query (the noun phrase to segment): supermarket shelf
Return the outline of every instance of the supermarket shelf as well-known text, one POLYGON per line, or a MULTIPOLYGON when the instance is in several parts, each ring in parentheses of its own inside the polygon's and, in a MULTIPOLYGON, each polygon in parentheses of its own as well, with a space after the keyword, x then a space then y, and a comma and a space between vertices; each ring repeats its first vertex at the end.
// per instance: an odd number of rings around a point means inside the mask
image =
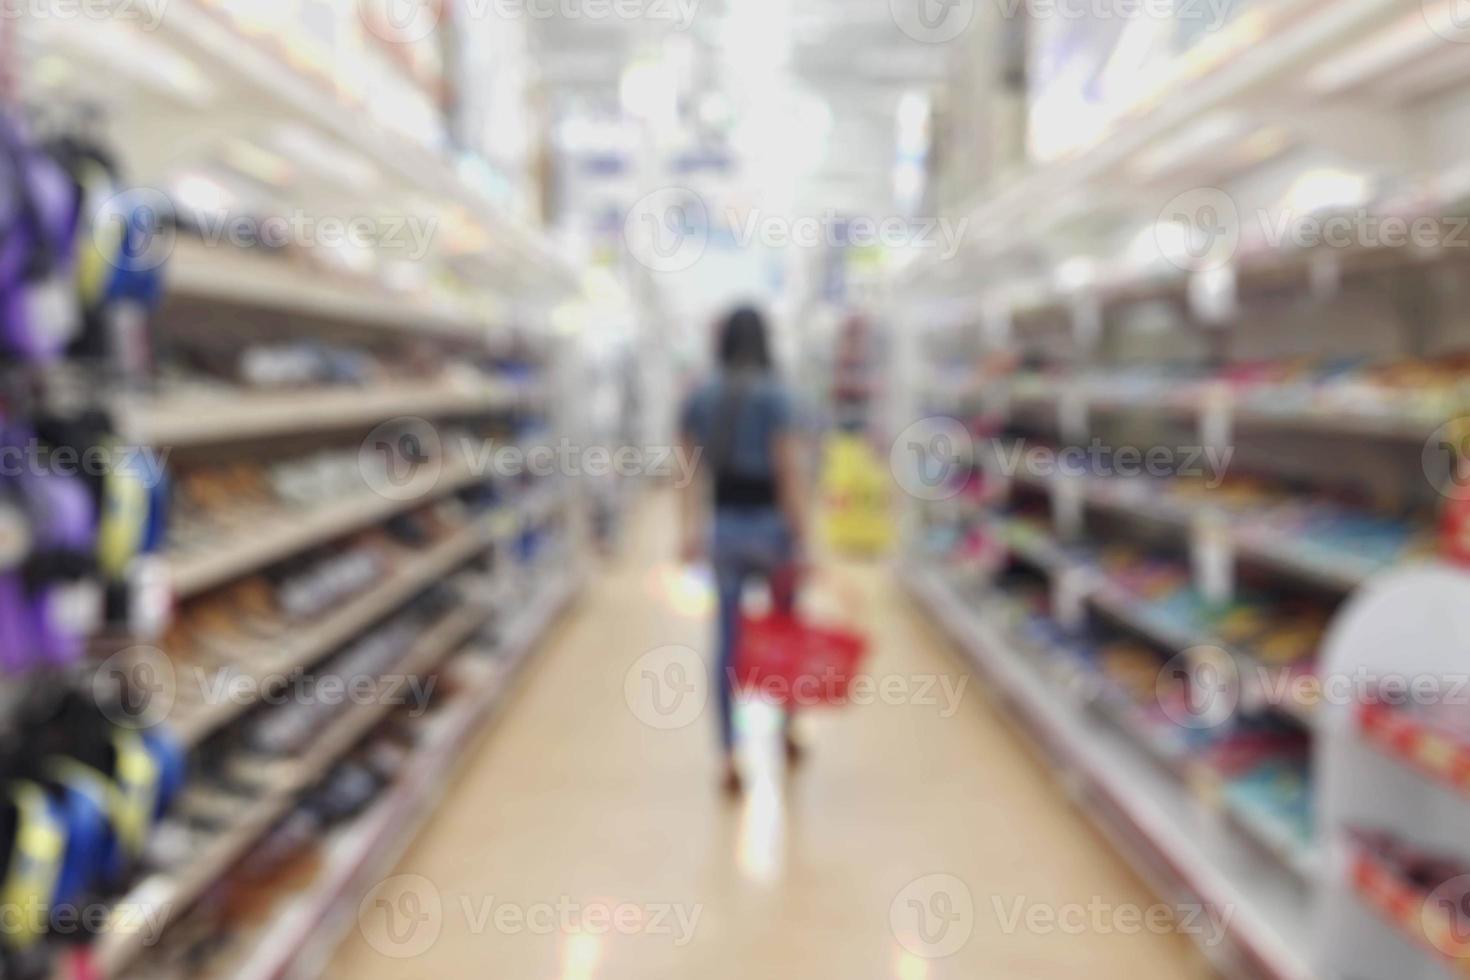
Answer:
POLYGON ((124 431, 137 443, 154 446, 193 447, 281 435, 371 425, 402 417, 438 417, 490 412, 515 406, 519 389, 509 384, 487 382, 474 388, 440 380, 365 388, 336 387, 271 393, 231 392, 212 395, 184 395, 137 402, 122 406, 124 431))
POLYGON ((1460 934, 1460 930, 1444 916, 1443 911, 1427 900, 1429 896, 1412 883, 1402 879, 1387 865, 1361 848, 1356 848, 1351 861, 1350 880, 1354 893, 1388 925, 1418 948, 1444 965, 1447 976, 1470 977, 1470 944, 1460 934))
MULTIPOLYGON (((982 194, 973 204, 963 209, 975 228, 988 231, 1037 222, 1035 218, 1095 183, 1109 180, 1139 152, 1200 119, 1247 104, 1268 86, 1339 49, 1403 13, 1401 0, 1297 0, 1250 12, 1218 35, 1217 42, 1188 60, 1190 75, 1132 107, 1088 144, 982 194)), ((941 267, 939 263, 914 262, 904 272, 908 281, 941 267)))
POLYGON ((1225 790, 1222 803, 1227 816, 1245 834, 1249 835, 1279 860, 1282 865, 1308 884, 1323 879, 1324 863, 1322 852, 1316 845, 1304 845, 1295 834, 1290 825, 1280 819, 1276 814, 1256 806, 1250 805, 1225 790))
MULTIPOLYGON (((386 698, 377 703, 365 700, 336 719, 303 757, 286 763, 269 793, 249 809, 240 822, 194 857, 180 874, 159 873, 146 878, 118 902, 119 909, 137 910, 152 908, 160 911, 165 929, 174 916, 182 914, 243 856, 294 805, 297 795, 318 779, 396 705, 386 698)), ((494 614, 488 607, 467 606, 447 614, 425 632, 402 661, 387 673, 405 674, 431 670, 494 614)), ((97 968, 102 977, 115 977, 146 952, 149 935, 145 930, 131 933, 109 927, 98 941, 95 953, 97 968)))
POLYGON ((170 256, 167 271, 168 296, 212 301, 293 314, 310 316, 384 330, 435 334, 472 341, 486 338, 494 318, 476 312, 385 290, 375 281, 349 280, 303 268, 282 258, 254 254, 228 246, 211 247, 202 242, 180 240, 170 256))
POLYGON ((176 597, 187 598, 282 559, 410 509, 424 505, 475 482, 479 478, 467 462, 447 466, 430 491, 403 501, 369 493, 361 494, 357 499, 327 502, 304 510, 254 524, 194 554, 170 556, 170 568, 176 597))
POLYGON ((326 869, 317 883, 278 911, 252 946, 250 955, 228 971, 233 980, 280 980, 294 964, 314 962, 313 957, 330 953, 344 933, 344 917, 350 922, 361 894, 372 888, 375 876, 391 868, 411 841, 468 746, 504 702, 536 644, 580 588, 580 577, 572 573, 547 589, 507 632, 500 659, 506 666, 448 708, 435 737, 425 742, 407 768, 408 776, 331 847, 326 869))
POLYGON ((196 0, 172 4, 159 24, 158 34, 184 48, 219 77, 227 77, 244 86, 263 108, 265 100, 273 101, 322 132, 333 135, 385 169, 391 171, 410 188, 442 195, 489 223, 495 234, 519 259, 515 267, 529 278, 553 282, 566 292, 579 288, 575 273, 542 235, 504 212, 465 183, 447 160, 408 139, 365 123, 365 115, 334 96, 326 87, 295 71, 283 70, 276 52, 241 34, 196 0))
MULTIPOLYGON (((1248 518, 1238 518, 1221 509, 1207 506, 1190 507, 1159 499, 1150 493, 1129 493, 1128 481, 1099 477, 1082 480, 1082 498, 1088 506, 1175 528, 1186 534, 1197 519, 1206 518, 1226 536, 1236 554, 1307 583, 1345 593, 1361 587, 1386 569, 1350 552, 1323 546, 1248 518)), ((1017 473, 1012 477, 1018 482, 1042 489, 1051 487, 1052 479, 1029 473, 1017 473)))
MULTIPOLYGON (((1181 652, 1200 646, 1216 647, 1228 651, 1242 669, 1242 678, 1249 675, 1274 682, 1282 668, 1270 668, 1250 653, 1207 633, 1195 632, 1152 614, 1151 610, 1127 591, 1109 582, 1100 570, 1072 558, 1053 540, 1029 527, 1018 532, 1009 530, 1014 522, 992 519, 991 524, 1012 553, 1055 579, 1064 575, 1072 576, 1070 587, 1096 610, 1165 647, 1181 652)), ((1299 685, 1267 683, 1259 686, 1248 683, 1242 689, 1242 703, 1270 707, 1287 715, 1308 728, 1316 727, 1318 717, 1315 705, 1296 700, 1299 685), (1286 691, 1287 698, 1275 697, 1277 690, 1286 691)))
POLYGON ((1183 892, 1186 899, 1237 912, 1228 929, 1232 940, 1266 975, 1283 980, 1305 980, 1313 974, 1300 949, 1300 937, 1309 934, 1309 902, 1302 882, 1230 827, 1213 825, 1184 787, 1143 757, 1133 743, 1102 720, 1068 706, 983 619, 972 611, 932 570, 904 568, 901 578, 965 652, 1084 792, 1104 805, 1083 807, 1109 833, 1146 844, 1151 858, 1168 868, 1170 881, 1154 881, 1162 891, 1183 892))
MULTIPOLYGON (((1222 405, 1211 405, 1211 397, 1192 388, 1173 392, 1152 392, 1131 397, 1114 394, 1089 392, 1075 380, 1065 383, 1026 384, 1012 396, 1011 406, 1032 411, 1055 410, 1064 398, 1080 398, 1085 411, 1108 413, 1147 413, 1153 417, 1163 416, 1194 421, 1212 411, 1221 411, 1236 427, 1273 429, 1311 434, 1406 442, 1412 444, 1424 442, 1447 417, 1434 420, 1413 414, 1369 414, 1344 410, 1275 410, 1231 403, 1227 397, 1222 405)), ((1253 400, 1263 405, 1290 404, 1297 399, 1294 392, 1273 393, 1274 389, 1259 387, 1253 389, 1253 400)))
POLYGON ((1387 754, 1406 763, 1416 770, 1458 793, 1470 797, 1470 744, 1447 733, 1435 730, 1402 711, 1383 705, 1361 705, 1358 710, 1359 727, 1366 740, 1387 754))
MULTIPOLYGON (((389 714, 399 707, 399 700, 385 695, 394 693, 390 690, 375 691, 375 696, 363 699, 340 717, 298 758, 289 762, 283 784, 293 794, 308 788, 323 776, 335 762, 356 745, 389 714)), ((495 609, 487 605, 466 604, 449 613, 427 631, 406 657, 390 672, 395 675, 414 676, 430 673, 495 615, 495 609)))
MULTIPOLYGON (((287 637, 260 644, 258 648, 234 658, 238 663, 253 665, 248 673, 259 682, 271 677, 284 677, 316 662, 389 614, 460 565, 492 546, 498 539, 497 533, 509 510, 491 513, 422 554, 412 556, 383 583, 349 600, 304 629, 291 631, 287 637)), ((196 744, 252 707, 235 699, 227 699, 168 720, 171 728, 184 744, 196 744)), ((250 689, 260 690, 259 683, 250 689)))

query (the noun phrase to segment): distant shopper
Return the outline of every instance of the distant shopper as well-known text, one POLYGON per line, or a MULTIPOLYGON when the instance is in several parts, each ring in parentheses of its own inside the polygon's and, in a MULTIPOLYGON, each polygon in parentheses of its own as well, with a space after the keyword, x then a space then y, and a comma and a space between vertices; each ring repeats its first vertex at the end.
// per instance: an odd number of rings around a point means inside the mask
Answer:
MULTIPOLYGON (((734 706, 731 671, 739 639, 742 594, 750 579, 766 580, 777 608, 789 610, 794 602, 795 563, 803 548, 807 525, 800 469, 800 446, 792 398, 774 370, 766 322, 757 309, 739 308, 728 315, 718 331, 718 372, 691 395, 682 411, 681 428, 686 451, 700 451, 699 480, 683 493, 684 560, 696 563, 708 556, 713 564, 719 599, 718 647, 713 679, 718 695, 718 723, 724 762, 723 786, 732 795, 741 793, 742 783, 735 756, 734 706)), ((801 752, 791 733, 792 716, 787 713, 785 735, 788 760, 797 762, 801 752)))

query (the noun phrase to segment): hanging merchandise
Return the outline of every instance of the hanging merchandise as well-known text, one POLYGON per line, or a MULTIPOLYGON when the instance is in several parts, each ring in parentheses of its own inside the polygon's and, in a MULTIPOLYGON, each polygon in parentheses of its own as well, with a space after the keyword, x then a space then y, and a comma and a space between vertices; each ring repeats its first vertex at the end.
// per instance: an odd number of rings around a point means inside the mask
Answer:
POLYGON ((102 591, 95 575, 96 504, 84 483, 77 477, 54 472, 29 473, 21 482, 36 537, 26 569, 38 653, 44 662, 61 666, 82 659, 86 640, 100 626, 102 614, 102 591))
POLYGON ((48 362, 56 360, 77 335, 81 326, 81 313, 73 283, 76 203, 74 186, 57 162, 30 142, 14 121, 0 112, 0 176, 9 190, 1 201, 0 236, 0 353, 19 361, 48 362))
POLYGON ((152 345, 148 326, 163 296, 163 271, 177 227, 169 198, 149 188, 127 188, 109 151, 83 134, 69 134, 50 143, 47 149, 72 178, 77 205, 73 217, 77 247, 75 286, 81 298, 85 326, 69 351, 76 358, 100 363, 120 379, 139 380, 147 376, 152 360, 152 345))

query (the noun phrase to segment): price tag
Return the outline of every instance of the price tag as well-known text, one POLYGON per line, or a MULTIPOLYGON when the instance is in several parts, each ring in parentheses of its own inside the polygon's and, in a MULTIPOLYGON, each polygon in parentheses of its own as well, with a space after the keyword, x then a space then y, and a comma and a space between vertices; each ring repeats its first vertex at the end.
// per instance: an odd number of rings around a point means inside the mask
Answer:
POLYGON ((1010 346, 1013 334, 1013 318, 1010 302, 1001 297, 988 301, 982 314, 982 334, 988 347, 995 350, 1002 350, 1010 346))
POLYGON ((1084 527, 1084 498, 1082 477, 1059 473, 1050 483, 1051 498, 1054 527, 1059 537, 1065 540, 1074 540, 1082 534, 1084 527))
POLYGON ((173 589, 166 558, 156 555, 146 555, 135 560, 130 567, 129 580, 130 589, 128 615, 130 628, 134 636, 142 640, 154 640, 162 636, 171 622, 173 605, 173 589))
POLYGON ((1233 545, 1226 522, 1218 513, 1210 510, 1198 511, 1191 523, 1191 557, 1196 589, 1211 603, 1226 603, 1234 598, 1234 556, 1233 545))
POLYGON ((74 339, 81 325, 80 303, 75 286, 69 279, 52 275, 42 283, 30 288, 26 294, 28 327, 57 347, 62 347, 74 339))
POLYGON ((1073 298, 1071 308, 1074 339, 1079 351, 1089 353, 1095 350, 1101 338, 1104 324, 1103 306, 1098 296, 1090 291, 1076 294, 1073 298))
POLYGON ((1079 445, 1087 442, 1089 431, 1089 409, 1085 391, 1076 386, 1068 386, 1058 395, 1058 426, 1062 441, 1068 444, 1079 445))
POLYGON ((1230 446, 1233 435, 1233 394, 1229 385, 1224 383, 1210 384, 1204 393, 1199 420, 1201 445, 1208 448, 1223 450, 1230 446))
POLYGON ((52 607, 61 623, 65 624, 66 629, 76 635, 87 636, 97 632, 103 622, 104 592, 97 582, 89 580, 79 580, 56 586, 51 595, 52 607))
POLYGON ((1237 272, 1232 263, 1216 268, 1212 268, 1195 273, 1190 277, 1188 285, 1188 297, 1191 314, 1201 323, 1213 326, 1225 325, 1237 316, 1239 308, 1237 272))
POLYGON ((1083 569, 1067 568, 1054 577, 1052 592, 1052 616, 1065 629, 1071 632, 1079 632, 1086 626, 1087 612, 1087 600, 1090 593, 1090 577, 1083 569))
POLYGON ((1341 289, 1342 273, 1341 261, 1337 249, 1318 249, 1312 256, 1309 268, 1309 286, 1312 297, 1322 303, 1337 296, 1341 289))

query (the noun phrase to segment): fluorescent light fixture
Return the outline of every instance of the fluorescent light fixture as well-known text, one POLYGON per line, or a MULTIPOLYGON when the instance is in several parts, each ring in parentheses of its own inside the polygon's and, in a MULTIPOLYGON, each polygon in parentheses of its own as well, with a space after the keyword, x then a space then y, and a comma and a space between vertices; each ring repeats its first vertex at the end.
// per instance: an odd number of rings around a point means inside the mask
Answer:
POLYGON ((1289 213, 1311 214, 1316 212, 1357 207, 1364 205, 1372 198, 1373 182, 1367 175, 1325 168, 1308 171, 1294 181, 1283 203, 1284 209, 1289 213))
POLYGON ((214 178, 198 173, 190 172, 181 175, 171 182, 170 190, 172 199, 184 211, 200 215, 225 213, 235 206, 238 200, 235 194, 214 178))
POLYGON ((1053 282, 1058 291, 1064 293, 1072 293, 1084 290, 1095 283, 1098 278, 1098 269, 1096 261, 1087 256, 1074 256, 1057 266, 1053 274, 1053 282))

